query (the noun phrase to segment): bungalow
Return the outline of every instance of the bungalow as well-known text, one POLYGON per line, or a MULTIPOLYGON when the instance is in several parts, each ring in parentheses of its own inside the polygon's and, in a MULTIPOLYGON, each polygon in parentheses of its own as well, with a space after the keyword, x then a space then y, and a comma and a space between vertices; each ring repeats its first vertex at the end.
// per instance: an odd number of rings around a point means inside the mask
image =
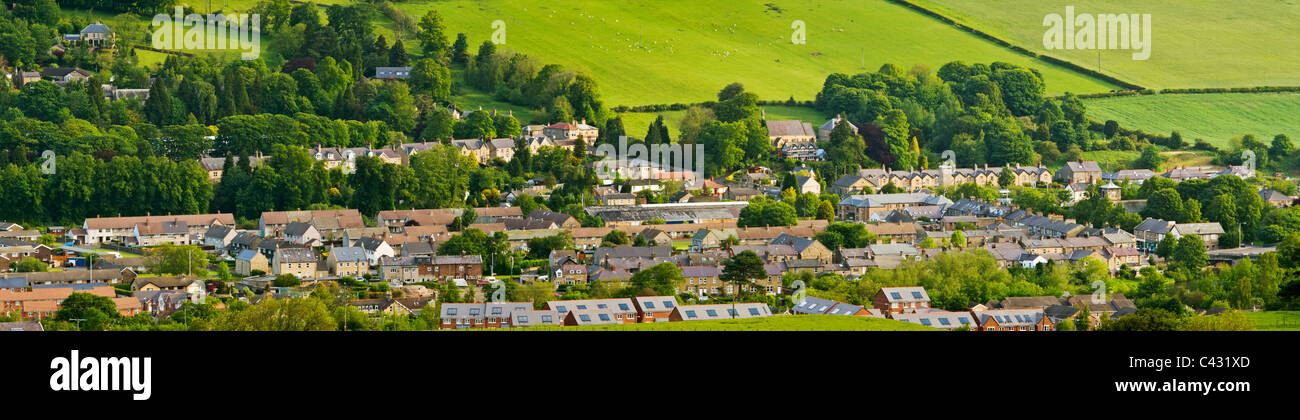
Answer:
POLYGON ((1280 208, 1290 206, 1295 201, 1292 197, 1275 190, 1266 188, 1259 191, 1261 199, 1271 206, 1280 208))
POLYGON ((563 318, 558 312, 549 310, 518 310, 510 312, 509 323, 511 328, 521 328, 547 325, 552 326, 561 325, 563 318))
POLYGON ((184 276, 167 276, 165 277, 157 277, 137 278, 133 281, 131 286, 133 291, 156 291, 160 290, 169 291, 181 291, 189 294, 194 302, 202 301, 206 296, 206 283, 201 280, 184 276))
POLYGON ((238 253, 235 259, 235 273, 244 276, 251 276, 254 269, 263 273, 270 273, 269 261, 266 256, 254 249, 246 249, 238 253))
POLYGON ((730 319, 740 319, 773 316, 770 307, 763 303, 736 303, 728 304, 679 305, 669 314, 669 320, 673 322, 705 320, 730 319))
POLYGON ((931 311, 932 312, 924 312, 900 314, 895 314, 891 317, 895 320, 912 323, 930 327, 948 330, 953 330, 965 327, 970 330, 977 330, 979 326, 972 321, 972 315, 968 312, 931 311))
POLYGON ((802 314, 818 314, 835 315, 862 316, 883 317, 882 312, 877 309, 864 307, 860 305, 856 305, 809 296, 802 300, 791 309, 792 313, 797 315, 802 314))
POLYGON ((637 318, 639 323, 660 322, 668 322, 672 311, 677 305, 676 297, 671 296, 641 296, 632 298, 634 306, 638 313, 637 318))

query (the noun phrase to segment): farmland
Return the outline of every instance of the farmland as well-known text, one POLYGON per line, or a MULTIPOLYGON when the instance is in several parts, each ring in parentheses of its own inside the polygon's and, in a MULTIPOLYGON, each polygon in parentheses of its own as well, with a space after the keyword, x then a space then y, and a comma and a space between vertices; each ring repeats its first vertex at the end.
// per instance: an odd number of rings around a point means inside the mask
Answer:
POLYGON ((888 62, 907 68, 920 63, 935 69, 948 61, 984 62, 1001 61, 1038 68, 1043 74, 1049 94, 1072 92, 1105 92, 1114 85, 1014 52, 909 9, 883 0, 857 1, 820 1, 778 4, 752 0, 710 3, 708 13, 696 13, 699 3, 685 0, 605 2, 587 0, 547 6, 524 0, 486 1, 453 0, 434 2, 403 2, 396 5, 416 20, 434 7, 445 17, 452 39, 457 32, 466 32, 473 48, 491 37, 494 20, 506 23, 506 49, 533 55, 545 63, 557 63, 588 72, 599 82, 607 106, 706 101, 728 83, 739 81, 762 98, 811 100, 829 73, 873 71, 888 62), (798 19, 806 23, 807 44, 791 44, 792 23, 798 19))
POLYGON ((1294 138, 1300 133, 1300 93, 1223 93, 1219 94, 1169 94, 1091 99, 1086 101, 1088 116, 1100 121, 1115 120, 1124 127, 1165 134, 1178 130, 1190 144, 1198 137, 1221 147, 1226 146, 1232 137, 1250 133, 1267 141, 1277 134, 1286 134, 1294 138))
POLYGON ((1246 312, 1247 319, 1248 318, 1255 322, 1256 330, 1261 331, 1300 331, 1300 311, 1265 311, 1263 312, 1246 312))
POLYGON ((1293 1, 1259 0, 1211 0, 1196 2, 1195 7, 1176 1, 1136 3, 1122 0, 1042 0, 1029 3, 1006 0, 917 0, 916 3, 959 22, 1039 53, 1044 53, 1093 69, 1097 68, 1099 55, 1097 50, 1046 50, 1043 45, 1045 27, 1042 22, 1048 13, 1064 14, 1067 5, 1074 5, 1077 14, 1111 14, 1136 13, 1152 15, 1152 43, 1150 59, 1133 60, 1128 50, 1105 50, 1100 53, 1101 72, 1149 88, 1288 86, 1300 85, 1300 74, 1293 70, 1300 65, 1300 55, 1278 53, 1292 50, 1300 41, 1300 35, 1292 26, 1300 16, 1300 3, 1293 1))

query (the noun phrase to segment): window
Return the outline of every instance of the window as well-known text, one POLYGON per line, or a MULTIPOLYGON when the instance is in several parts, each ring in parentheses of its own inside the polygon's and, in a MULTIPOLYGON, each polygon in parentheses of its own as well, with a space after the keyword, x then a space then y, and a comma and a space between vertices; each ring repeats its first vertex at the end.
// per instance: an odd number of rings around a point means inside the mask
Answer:
POLYGON ((470 315, 475 316, 479 315, 481 312, 482 311, 478 308, 474 308, 470 309, 470 315))
POLYGON ((941 325, 947 326, 951 325, 950 320, 946 318, 939 318, 939 321, 941 325))
POLYGON ((586 310, 587 308, 587 306, 585 305, 577 305, 577 309, 582 310, 586 310))
POLYGON ((918 299, 922 299, 922 295, 920 292, 914 291, 912 294, 913 298, 918 299))
POLYGON ((686 313, 689 319, 690 318, 696 318, 697 316, 696 311, 692 310, 687 310, 686 313))
POLYGON ((583 314, 581 315, 579 315, 579 319, 584 322, 590 322, 590 318, 589 315, 583 314))
POLYGON ((706 314, 710 317, 717 317, 718 315, 716 311, 711 309, 710 310, 706 310, 706 314))
POLYGON ((558 312, 562 312, 560 313, 567 312, 567 311, 566 307, 562 305, 557 305, 558 312))
POLYGON ((553 318, 549 315, 544 315, 541 317, 543 323, 552 323, 553 318))
MULTIPOLYGON (((674 302, 672 301, 664 301, 664 307, 667 308, 673 308, 674 306, 674 302)), ((653 304, 651 301, 648 306, 649 307, 653 308, 653 304)))
POLYGON ((606 309, 609 307, 605 304, 597 304, 597 308, 600 309, 606 309))
POLYGON ((611 320, 608 314, 598 314, 599 319, 602 321, 609 321, 611 320))
POLYGON ((494 315, 500 315, 501 313, 501 309, 503 308, 497 307, 493 307, 491 313, 494 315))
POLYGON ((620 310, 625 311, 631 310, 627 304, 620 303, 622 304, 617 305, 619 306, 620 310))
POLYGON ((756 308, 749 308, 749 313, 753 316, 759 316, 760 314, 759 310, 756 308))
POLYGON ((920 323, 925 326, 931 326, 932 324, 930 320, 926 318, 923 318, 919 319, 920 323))
POLYGON ((457 308, 452 307, 447 309, 448 313, 448 315, 453 315, 453 316, 457 314, 457 308))
POLYGON ((902 298, 899 292, 891 292, 890 294, 892 298, 897 300, 902 298))

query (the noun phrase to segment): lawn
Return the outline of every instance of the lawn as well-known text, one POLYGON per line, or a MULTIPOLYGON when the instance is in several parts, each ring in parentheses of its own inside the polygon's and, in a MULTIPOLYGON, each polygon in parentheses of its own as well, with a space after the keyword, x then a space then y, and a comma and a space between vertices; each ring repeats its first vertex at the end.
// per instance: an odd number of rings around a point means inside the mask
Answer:
POLYGON ((503 331, 940 331, 932 328, 910 323, 879 318, 829 315, 779 315, 770 317, 741 319, 737 320, 716 320, 635 324, 601 325, 565 327, 537 327, 517 329, 509 329, 503 331))
POLYGON ((1281 133, 1294 138, 1300 135, 1300 99, 1299 93, 1220 93, 1216 94, 1167 94, 1091 99, 1085 101, 1088 116, 1099 121, 1114 120, 1126 128, 1139 129, 1149 132, 1167 134, 1177 130, 1189 144, 1199 138, 1221 147, 1228 145, 1231 138, 1250 132, 1268 143, 1274 135, 1281 133))
POLYGON ((742 0, 704 4, 686 0, 604 2, 584 0, 547 5, 525 0, 404 1, 396 5, 416 20, 434 7, 442 14, 449 27, 449 39, 459 32, 467 33, 473 50, 493 34, 492 22, 500 20, 506 24, 506 42, 503 48, 533 55, 544 63, 556 63, 591 73, 598 82, 607 106, 709 101, 726 84, 738 81, 765 99, 812 100, 829 73, 874 71, 887 62, 907 68, 920 63, 935 69, 949 61, 984 62, 1002 61, 1039 68, 1046 80, 1049 94, 1108 91, 1114 86, 1064 68, 1014 52, 909 9, 883 0, 827 0, 777 4, 767 0, 742 0), (795 20, 806 22, 806 44, 793 44, 791 40, 795 20))
POLYGON ((1300 19, 1300 3, 1293 0, 1208 0, 1195 2, 1193 6, 1183 1, 1135 2, 1127 0, 1042 0, 1030 2, 1006 0, 913 0, 919 4, 961 23, 991 34, 1035 52, 1044 53, 1093 69, 1098 69, 1098 50, 1047 50, 1044 46, 1044 16, 1054 13, 1064 17, 1067 5, 1075 6, 1075 14, 1151 14, 1152 52, 1148 60, 1133 60, 1130 50, 1102 50, 1100 54, 1101 72, 1150 88, 1285 86, 1300 85, 1300 55, 1280 51, 1292 51, 1300 42, 1300 33, 1294 29, 1294 22, 1300 19))
POLYGON ((1263 312, 1244 312, 1247 317, 1255 322, 1257 331, 1300 331, 1300 311, 1265 311, 1263 312))
MULTIPOLYGON (((662 114, 669 129, 671 137, 675 140, 680 137, 680 123, 686 111, 666 111, 657 113, 653 112, 629 112, 616 114, 623 119, 625 131, 630 137, 643 138, 647 132, 648 128, 658 116, 662 114)), ((818 110, 809 107, 789 106, 763 106, 767 120, 800 120, 808 122, 815 128, 826 122, 830 118, 818 110)))

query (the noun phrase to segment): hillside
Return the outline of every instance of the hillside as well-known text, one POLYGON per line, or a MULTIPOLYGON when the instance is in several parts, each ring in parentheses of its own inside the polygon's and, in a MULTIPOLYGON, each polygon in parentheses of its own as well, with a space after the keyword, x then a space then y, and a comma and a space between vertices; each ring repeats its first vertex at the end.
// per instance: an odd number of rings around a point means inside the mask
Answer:
POLYGON ((433 7, 443 14, 452 34, 465 31, 474 47, 491 37, 495 19, 506 22, 506 48, 535 56, 545 63, 558 63, 589 71, 599 82, 607 106, 706 101, 712 99, 720 88, 736 80, 765 99, 781 100, 793 96, 798 100, 812 100, 828 73, 874 71, 886 62, 906 67, 922 63, 934 69, 950 61, 984 62, 1003 61, 1038 68, 1044 74, 1049 94, 1108 91, 1113 85, 1019 54, 901 6, 881 0, 774 2, 767 0, 744 0, 709 3, 707 13, 699 13, 700 2, 682 0, 606 2, 583 0, 547 5, 525 0, 473 1, 405 1, 396 5, 416 20, 433 7), (794 20, 806 22, 807 44, 795 45, 790 42, 794 20))
POLYGON ((718 320, 637 324, 603 325, 567 327, 537 327, 502 331, 686 331, 940 331, 933 328, 904 322, 878 318, 825 315, 781 315, 779 316, 733 320, 718 320))
POLYGON ((1168 94, 1090 99, 1085 101, 1089 117, 1100 121, 1115 120, 1125 127, 1163 134, 1178 130, 1190 144, 1199 138, 1221 147, 1226 146, 1232 137, 1250 133, 1268 142, 1275 134, 1286 134, 1294 139, 1300 134, 1300 93, 1223 93, 1219 94, 1168 94))
POLYGON ((1100 53, 1102 72, 1149 88, 1280 86, 1300 86, 1300 55, 1279 52, 1292 50, 1300 41, 1300 32, 1295 31, 1294 24, 1300 17, 1300 2, 1292 0, 1210 0, 1195 2, 1195 7, 1176 1, 1138 3, 1122 0, 1044 0, 1029 2, 1006 0, 914 0, 914 2, 971 27, 984 31, 1036 52, 1048 54, 1096 70, 1099 56, 1097 50, 1046 50, 1043 46, 1045 15, 1053 13, 1064 15, 1067 5, 1075 6, 1076 14, 1112 14, 1135 13, 1152 15, 1152 53, 1148 60, 1133 60, 1129 51, 1109 50, 1100 53))

